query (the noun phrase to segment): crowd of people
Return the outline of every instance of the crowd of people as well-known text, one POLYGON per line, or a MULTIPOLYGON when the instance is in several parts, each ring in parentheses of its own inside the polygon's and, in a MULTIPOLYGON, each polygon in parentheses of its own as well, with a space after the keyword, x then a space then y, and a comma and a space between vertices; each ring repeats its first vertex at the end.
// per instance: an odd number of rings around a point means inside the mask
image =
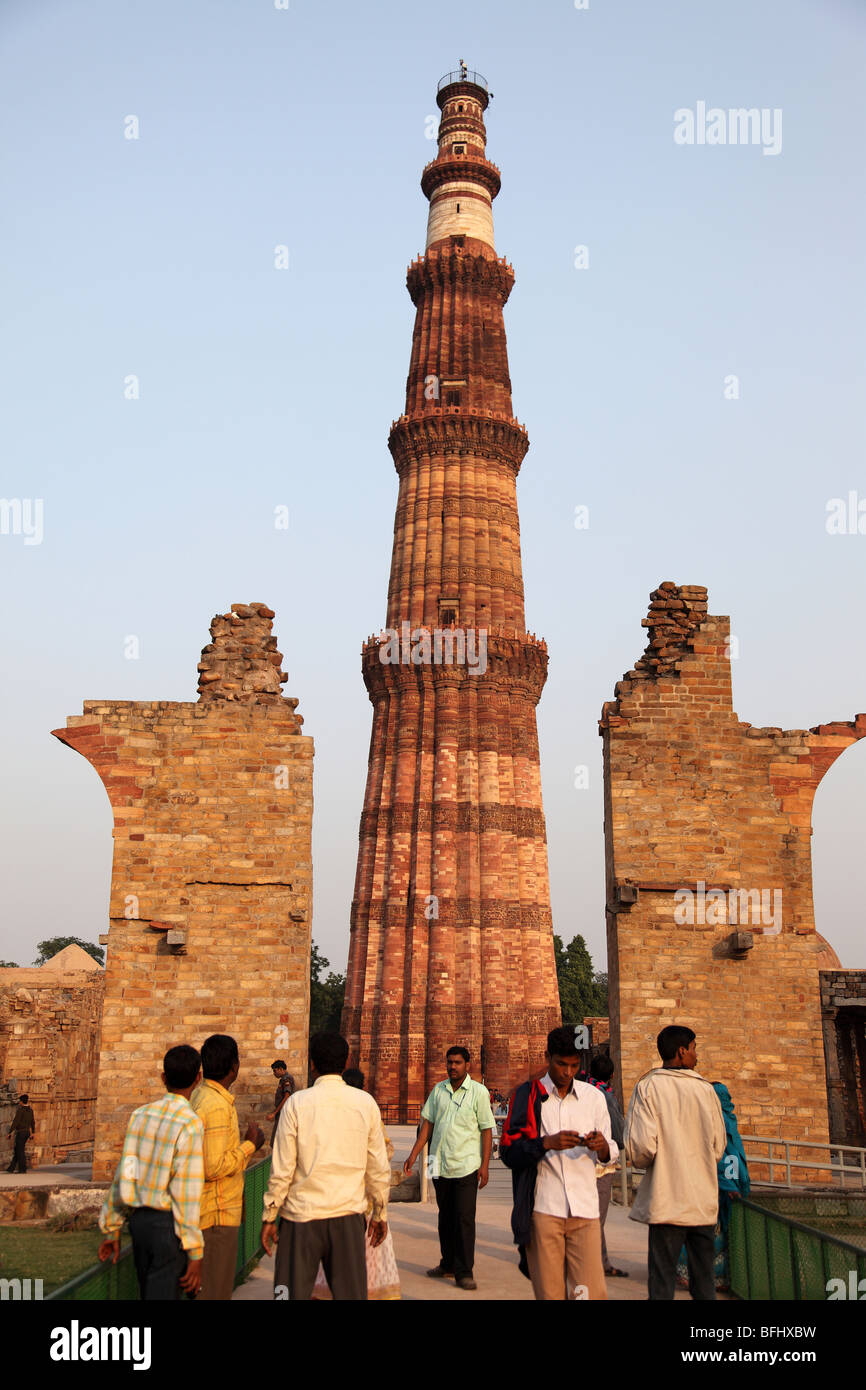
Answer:
MULTIPOLYGON (((599 1053, 585 1071, 572 1027, 550 1032, 540 1074, 516 1087, 507 1103, 499 1153, 512 1178, 512 1231, 520 1265, 538 1300, 605 1300, 608 1278, 629 1276, 610 1262, 604 1227, 621 1150, 643 1174, 629 1216, 648 1226, 648 1298, 671 1299, 678 1280, 698 1300, 713 1299, 725 1280, 727 1233, 732 1193, 748 1194, 748 1173, 729 1091, 698 1073, 695 1032, 685 1026, 670 1025, 656 1039, 662 1065, 643 1075, 634 1087, 625 1117, 612 1085, 613 1062, 599 1053)), ((242 1140, 231 1089, 241 1066, 236 1040, 226 1035, 213 1035, 197 1050, 185 1045, 169 1048, 163 1063, 164 1096, 132 1113, 114 1179, 100 1214, 100 1258, 117 1260, 123 1220, 128 1220, 142 1300, 193 1297, 214 1301, 232 1297, 246 1166, 265 1141, 261 1128, 251 1120, 242 1140)), ((365 1091, 363 1073, 347 1067, 349 1044, 337 1033, 319 1033, 310 1039, 311 1086, 298 1088, 283 1062, 275 1062, 271 1173, 263 1202, 261 1244, 274 1258, 275 1299, 399 1299, 399 1273, 387 1217, 393 1149, 374 1098, 365 1091)), ((432 1280, 454 1279, 457 1290, 474 1290, 476 1199, 489 1180, 497 1110, 506 1109, 504 1097, 471 1078, 469 1049, 457 1044, 445 1056, 446 1077, 434 1086, 423 1107, 416 1138, 402 1170, 407 1179, 424 1151, 438 1206, 439 1263, 425 1272, 432 1280)))

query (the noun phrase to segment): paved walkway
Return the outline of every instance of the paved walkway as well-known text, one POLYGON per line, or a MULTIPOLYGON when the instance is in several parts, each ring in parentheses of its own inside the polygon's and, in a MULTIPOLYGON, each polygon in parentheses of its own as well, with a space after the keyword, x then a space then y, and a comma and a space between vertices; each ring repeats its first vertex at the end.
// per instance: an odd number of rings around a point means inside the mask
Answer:
MULTIPOLYGON (((0 1188, 13 1187, 29 1188, 91 1185, 91 1163, 82 1164, 69 1163, 51 1166, 41 1166, 30 1169, 24 1174, 18 1173, 9 1173, 4 1169, 0 1169, 0 1188)), ((105 1187, 107 1183, 92 1185, 105 1187)))
MULTIPOLYGON (((432 1280, 425 1276, 425 1270, 439 1263, 436 1199, 430 1184, 427 1203, 395 1203, 389 1209, 389 1220, 398 1262, 403 1299, 430 1301, 533 1301, 532 1284, 519 1271, 510 1228, 511 1198, 511 1174, 500 1161, 492 1160, 490 1184, 479 1193, 476 1226, 476 1259, 474 1275, 479 1288, 474 1292, 459 1291, 452 1279, 432 1280)), ((607 1244, 612 1263, 628 1272, 629 1277, 607 1279, 609 1300, 645 1300, 647 1296, 646 1271, 647 1228, 630 1220, 622 1207, 611 1204, 606 1223, 607 1244)), ((232 1296, 237 1300, 271 1300, 273 1296, 273 1258, 264 1258, 250 1277, 232 1296)), ((395 1149, 392 1164, 404 1161, 414 1140, 414 1127, 388 1127, 395 1149)), ((686 1291, 677 1291, 677 1299, 689 1299, 686 1291)))

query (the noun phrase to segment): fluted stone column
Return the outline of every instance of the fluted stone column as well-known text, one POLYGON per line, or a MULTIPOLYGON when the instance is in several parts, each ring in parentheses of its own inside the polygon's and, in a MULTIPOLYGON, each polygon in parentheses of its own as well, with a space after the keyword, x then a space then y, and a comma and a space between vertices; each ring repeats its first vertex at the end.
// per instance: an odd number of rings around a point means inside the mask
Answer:
POLYGON ((344 1031, 378 1101, 415 1114, 431 1085, 444 1075, 444 1050, 457 1042, 470 1048, 472 1072, 491 1087, 509 1088, 541 1064, 546 1032, 559 1022, 535 709, 546 678, 547 648, 525 628, 516 479, 529 442, 513 414, 503 311, 515 277, 494 249, 492 207, 501 179, 485 152, 486 83, 477 74, 457 73, 440 83, 439 151, 421 178, 430 206, 426 252, 409 266, 406 283, 416 311, 404 413, 392 426, 389 442, 399 480, 385 629, 363 647, 363 674, 374 712, 351 925, 344 1031), (475 641, 468 659, 414 661, 404 641, 395 650, 393 635, 424 631, 475 641))

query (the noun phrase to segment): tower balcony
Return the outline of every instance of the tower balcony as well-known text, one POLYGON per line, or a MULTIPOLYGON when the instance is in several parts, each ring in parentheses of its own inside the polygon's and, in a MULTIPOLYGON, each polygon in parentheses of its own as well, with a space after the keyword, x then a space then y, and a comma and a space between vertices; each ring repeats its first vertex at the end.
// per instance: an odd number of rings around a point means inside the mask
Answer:
POLYGON ((459 69, 446 74, 438 81, 436 100, 441 110, 452 95, 464 95, 478 101, 482 110, 486 109, 493 95, 489 88, 487 80, 482 74, 470 70, 461 64, 459 69))
POLYGON ((363 679, 372 703, 402 689, 434 688, 441 684, 474 685, 479 680, 486 686, 503 684, 512 691, 523 691, 537 704, 546 682, 548 662, 547 643, 535 635, 513 627, 412 624, 406 619, 398 628, 385 629, 368 637, 361 650, 363 679))
POLYGON ((398 475, 406 468, 423 459, 439 453, 468 452, 503 463, 512 469, 516 477, 529 445, 527 429, 516 419, 490 410, 476 411, 460 406, 434 406, 420 414, 404 415, 392 422, 388 443, 398 475))
MULTIPOLYGON (((473 630, 485 633, 489 640, 520 643, 524 647, 536 649, 546 655, 548 651, 546 640, 533 633, 513 627, 498 626, 489 624, 474 624, 473 630)), ((392 640, 392 631, 384 628, 378 633, 370 634, 363 644, 361 651, 362 656, 370 652, 378 653, 379 648, 392 640)), ((409 625, 412 634, 425 635, 430 639, 436 631, 461 630, 461 624, 457 623, 433 625, 421 623, 409 625)))
POLYGON ((462 82, 470 83, 483 89, 487 93, 488 98, 492 97, 486 78, 478 72, 461 67, 461 69, 447 73, 439 81, 437 85, 437 92, 442 90, 447 86, 462 82))
POLYGON ((428 199, 435 190, 445 184, 456 181, 467 181, 476 183, 483 187, 492 199, 496 197, 501 187, 501 172, 496 164, 485 157, 480 157, 466 153, 457 154, 450 151, 429 162, 423 169, 420 182, 423 193, 428 199))

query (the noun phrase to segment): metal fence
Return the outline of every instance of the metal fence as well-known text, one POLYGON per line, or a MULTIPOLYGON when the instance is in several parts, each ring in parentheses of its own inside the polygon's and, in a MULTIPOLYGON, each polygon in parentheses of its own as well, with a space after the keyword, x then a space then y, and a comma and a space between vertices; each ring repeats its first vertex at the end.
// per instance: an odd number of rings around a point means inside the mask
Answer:
MULTIPOLYGON (((46 1296, 46 1301, 139 1301, 139 1289, 132 1254, 132 1248, 130 1243, 122 1249, 116 1264, 97 1262, 46 1296)), ((271 1159, 268 1157, 253 1166, 248 1167, 245 1174, 242 1218, 239 1234, 235 1281, 235 1287, 246 1277, 264 1253, 260 1243, 261 1219, 264 1193, 270 1173, 271 1159)))
POLYGON ((847 1145, 814 1143, 802 1140, 786 1140, 741 1134, 750 1175, 765 1185, 781 1187, 794 1187, 808 1181, 813 1184, 825 1184, 829 1178, 818 1175, 828 1174, 830 1181, 842 1188, 866 1189, 866 1149, 847 1145), (801 1174, 797 1184, 793 1170, 807 1170, 812 1176, 807 1179, 801 1174), (802 1155, 804 1150, 816 1156, 804 1159, 801 1155, 792 1159, 792 1152, 802 1155), (757 1169, 766 1169, 770 1177, 756 1176, 757 1169))
POLYGON ((729 1238, 731 1290, 740 1299, 782 1301, 826 1301, 832 1292, 839 1298, 857 1297, 858 1282, 866 1277, 866 1252, 855 1245, 773 1212, 749 1200, 737 1199, 732 1204, 729 1238))
POLYGON ((450 72, 441 78, 437 85, 437 91, 441 91, 444 87, 461 82, 471 83, 480 87, 489 93, 487 79, 478 72, 463 67, 459 70, 450 72))
POLYGON ((383 1122, 387 1125, 411 1125, 416 1128, 420 1125, 421 1121, 420 1111, 421 1105, 409 1106, 398 1104, 384 1104, 379 1107, 383 1122))
POLYGON ((271 1157, 268 1156, 260 1162, 247 1168, 245 1175, 242 1220, 239 1236, 238 1256, 236 1265, 235 1286, 244 1280, 264 1253, 260 1238, 264 1194, 269 1180, 271 1168, 271 1157))
MULTIPOLYGON (((753 1184, 781 1189, 801 1190, 808 1186, 826 1188, 831 1183, 846 1192, 866 1190, 866 1149, 848 1145, 812 1143, 800 1140, 786 1140, 741 1134, 746 1154, 748 1170, 753 1184), (791 1156, 804 1150, 815 1153, 815 1157, 808 1159, 791 1156)), ((633 1166, 627 1159, 624 1147, 620 1152, 619 1165, 620 1201, 627 1207, 629 1203, 629 1188, 635 1189, 634 1176, 642 1177, 645 1170, 633 1166)))

